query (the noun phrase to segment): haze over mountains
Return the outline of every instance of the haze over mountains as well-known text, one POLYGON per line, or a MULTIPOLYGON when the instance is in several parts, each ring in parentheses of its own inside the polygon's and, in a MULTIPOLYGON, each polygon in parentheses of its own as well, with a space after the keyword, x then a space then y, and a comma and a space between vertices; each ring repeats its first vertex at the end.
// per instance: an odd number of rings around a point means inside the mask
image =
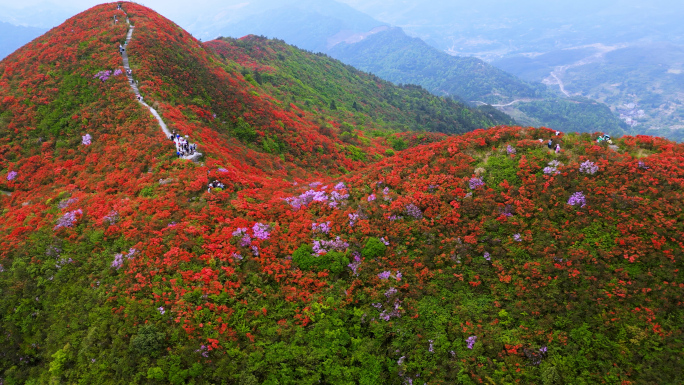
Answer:
POLYGON ((428 7, 417 1, 372 1, 342 0, 358 9, 384 22, 402 27, 409 35, 419 37, 435 47, 455 55, 476 56, 529 81, 544 82, 554 87, 560 83, 568 95, 580 95, 608 104, 615 115, 619 116, 637 132, 664 135, 682 140, 684 136, 684 97, 680 92, 684 76, 680 71, 684 62, 680 53, 684 44, 684 3, 670 0, 642 1, 637 0, 579 1, 552 2, 533 0, 506 2, 492 0, 473 2, 464 1, 434 2, 428 7))

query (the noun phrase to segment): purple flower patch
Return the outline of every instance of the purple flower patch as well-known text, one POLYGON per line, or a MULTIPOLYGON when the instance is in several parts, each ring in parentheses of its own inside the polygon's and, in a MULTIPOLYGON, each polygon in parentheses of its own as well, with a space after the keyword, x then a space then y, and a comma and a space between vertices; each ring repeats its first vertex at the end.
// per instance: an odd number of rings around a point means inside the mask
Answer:
POLYGON ((82 209, 78 209, 73 211, 65 213, 58 221, 55 227, 54 226, 54 230, 58 230, 59 228, 66 227, 72 227, 77 220, 77 215, 82 215, 82 209))
POLYGON ((469 188, 472 190, 474 190, 485 185, 481 178, 474 177, 469 180, 469 188))
POLYGON ((467 346, 469 349, 473 349, 475 343, 477 339, 477 336, 471 336, 466 339, 467 345, 467 346))
POLYGON ((584 192, 576 192, 570 196, 569 201, 568 199, 568 204, 572 206, 580 205, 580 207, 585 207, 586 205, 586 198, 583 193, 584 192))

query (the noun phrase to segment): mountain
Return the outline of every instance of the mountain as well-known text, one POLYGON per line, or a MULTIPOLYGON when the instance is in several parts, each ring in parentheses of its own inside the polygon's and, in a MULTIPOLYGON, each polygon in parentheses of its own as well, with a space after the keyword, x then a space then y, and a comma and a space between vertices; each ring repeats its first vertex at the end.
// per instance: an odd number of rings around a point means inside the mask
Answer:
MULTIPOLYGON (((326 53, 343 62, 397 84, 417 84, 437 95, 455 98, 476 105, 491 104, 523 125, 545 126, 560 130, 583 132, 588 131, 601 131, 616 135, 625 134, 627 128, 610 109, 598 102, 584 98, 561 98, 541 83, 526 82, 477 58, 452 56, 429 45, 419 39, 407 36, 402 29, 390 27, 344 4, 334 1, 277 4, 266 0, 262 0, 241 7, 221 21, 217 19, 202 26, 192 25, 203 31, 220 31, 220 35, 237 37, 252 34, 278 38, 307 50, 326 53)), ((225 11, 217 11, 221 15, 226 15, 225 11)), ((235 4, 225 9, 235 9, 235 4)))
POLYGON ((17 26, 9 23, 0 22, 0 60, 22 46, 45 32, 45 30, 37 28, 17 26))
MULTIPOLYGON (((59 383, 286 384, 501 383, 682 383, 682 297, 684 145, 658 138, 626 136, 597 144, 597 134, 557 133, 549 129, 500 126, 454 135, 425 132, 392 132, 391 128, 435 108, 433 119, 483 114, 410 87, 396 87, 331 60, 264 38, 222 39, 204 44, 161 15, 136 3, 122 3, 130 21, 110 2, 77 15, 0 61, 0 380, 4 384, 59 383), (177 157, 164 125, 195 142, 204 157, 193 161, 177 157), (548 140, 561 146, 556 153, 546 147, 548 140), (397 108, 391 103, 402 98, 408 102, 397 108), (133 70, 130 84, 123 62, 133 70), (349 110, 352 99, 360 109, 349 110)), ((431 127, 421 120, 408 128, 431 127)))
POLYGON ((332 56, 346 63, 397 83, 412 84, 419 84, 437 94, 456 95, 468 101, 481 100, 492 104, 509 102, 519 98, 538 98, 545 87, 541 84, 532 85, 522 81, 514 76, 473 57, 455 57, 435 49, 419 39, 409 37, 399 28, 392 29, 374 34, 358 42, 350 43, 341 43, 331 48, 328 53, 332 56))
POLYGON ((71 2, 57 2, 38 0, 31 0, 27 2, 6 2, 0 5, 0 21, 12 24, 12 25, 38 28, 44 31, 60 24, 67 18, 80 10, 80 6, 76 6, 71 2))
POLYGON ((190 10, 184 17, 184 24, 197 36, 210 40, 219 35, 237 37, 253 34, 282 39, 289 43, 308 50, 319 52, 325 51, 332 42, 352 34, 363 33, 387 24, 378 21, 367 15, 343 3, 332 0, 254 0, 249 2, 231 1, 209 1, 209 6, 215 10, 212 14, 190 10))
POLYGON ((513 124, 514 120, 494 109, 485 107, 469 108, 462 102, 436 97, 420 87, 409 85, 398 87, 373 75, 365 73, 322 54, 314 54, 286 44, 281 40, 271 40, 250 35, 240 39, 225 38, 205 43, 230 65, 240 64, 239 72, 257 88, 299 109, 313 113, 321 113, 334 118, 338 125, 349 127, 350 123, 355 127, 367 130, 391 130, 400 131, 415 130, 448 133, 460 133, 495 124, 513 124))
MULTIPOLYGON (((684 26, 680 21, 684 12, 684 3, 665 0, 645 2, 636 0, 574 1, 549 2, 537 0, 524 0, 508 3, 495 0, 473 2, 457 1, 436 3, 429 7, 418 1, 410 0, 365 1, 342 0, 348 4, 383 22, 403 28, 411 36, 417 37, 439 50, 458 56, 474 56, 529 82, 542 82, 568 96, 580 96, 609 106, 614 115, 624 121, 627 132, 663 136, 677 140, 684 138, 681 96, 681 53, 684 46, 684 26)), ((516 116, 515 112, 507 111, 520 122, 535 124, 516 116)))
POLYGON ((602 131, 616 135, 623 135, 627 128, 606 105, 591 99, 579 97, 566 98, 558 96, 541 83, 526 82, 477 58, 452 56, 436 49, 417 38, 410 38, 398 27, 372 34, 359 41, 338 44, 329 50, 330 55, 342 61, 396 83, 419 84, 435 94, 455 96, 481 105, 487 103, 495 106, 511 116, 521 124, 548 127, 559 130, 582 132, 602 131))

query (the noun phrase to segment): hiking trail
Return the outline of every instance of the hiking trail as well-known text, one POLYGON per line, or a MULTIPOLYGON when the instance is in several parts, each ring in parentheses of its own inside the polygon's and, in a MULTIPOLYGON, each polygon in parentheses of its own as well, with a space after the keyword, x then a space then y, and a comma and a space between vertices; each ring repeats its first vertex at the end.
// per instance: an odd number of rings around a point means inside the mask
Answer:
MULTIPOLYGON (((139 90, 130 71, 129 59, 127 51, 127 47, 132 37, 135 27, 131 24, 127 13, 122 9, 120 10, 126 14, 126 22, 129 27, 125 43, 123 46, 124 49, 122 53, 123 63, 130 86, 136 96, 138 102, 149 110, 151 114, 155 117, 164 133, 167 140, 171 137, 172 134, 158 112, 152 107, 145 103, 141 98, 139 90)), ((182 156, 182 159, 197 161, 203 154, 199 152, 195 152, 191 155, 182 156)))

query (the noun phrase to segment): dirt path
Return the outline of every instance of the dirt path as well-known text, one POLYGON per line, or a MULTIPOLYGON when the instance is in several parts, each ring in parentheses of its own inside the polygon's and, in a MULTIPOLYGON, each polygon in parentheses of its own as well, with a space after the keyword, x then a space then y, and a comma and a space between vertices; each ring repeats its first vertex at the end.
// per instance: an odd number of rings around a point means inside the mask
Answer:
POLYGON ((0 195, 11 196, 12 194, 12 193, 8 191, 0 190, 0 195))
MULTIPOLYGON (((138 102, 149 110, 151 114, 155 117, 165 135, 165 138, 169 139, 172 134, 158 112, 152 107, 147 104, 141 99, 139 90, 133 76, 127 71, 130 71, 129 59, 127 51, 127 47, 132 38, 135 27, 130 24, 130 21, 127 16, 126 21, 129 26, 129 28, 124 46, 124 51, 122 52, 123 64, 125 69, 129 84, 135 95, 138 102)), ((183 156, 183 159, 197 161, 203 154, 196 152, 191 155, 183 156)))

